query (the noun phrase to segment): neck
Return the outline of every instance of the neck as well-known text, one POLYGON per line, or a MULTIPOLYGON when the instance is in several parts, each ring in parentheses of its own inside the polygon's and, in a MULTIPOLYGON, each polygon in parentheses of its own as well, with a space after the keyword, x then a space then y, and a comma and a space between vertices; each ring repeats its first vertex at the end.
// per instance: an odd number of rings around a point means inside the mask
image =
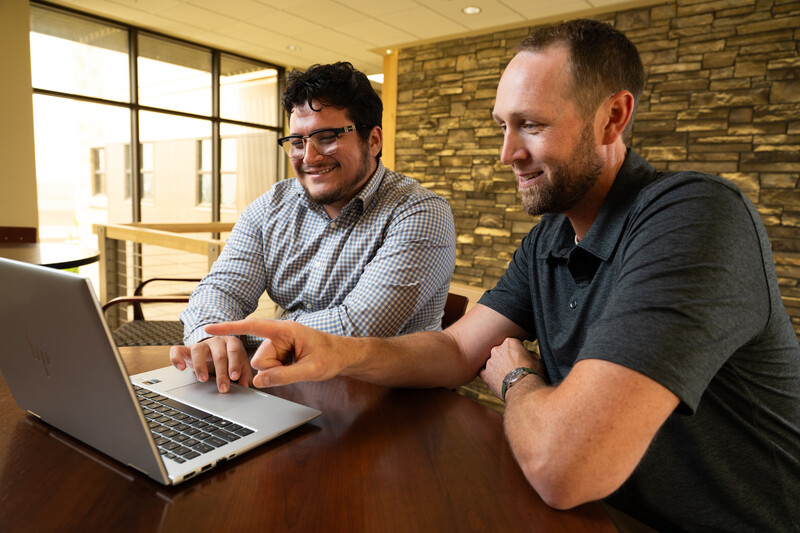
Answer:
POLYGON ((589 230, 605 200, 627 155, 627 149, 621 140, 611 145, 601 147, 606 162, 597 181, 584 198, 570 210, 564 214, 569 218, 577 239, 581 240, 589 230))
POLYGON ((338 201, 328 204, 321 204, 324 210, 332 220, 337 218, 342 210, 351 200, 357 196, 375 174, 378 168, 378 164, 376 160, 372 158, 372 163, 365 175, 366 176, 356 190, 352 191, 350 195, 338 201))

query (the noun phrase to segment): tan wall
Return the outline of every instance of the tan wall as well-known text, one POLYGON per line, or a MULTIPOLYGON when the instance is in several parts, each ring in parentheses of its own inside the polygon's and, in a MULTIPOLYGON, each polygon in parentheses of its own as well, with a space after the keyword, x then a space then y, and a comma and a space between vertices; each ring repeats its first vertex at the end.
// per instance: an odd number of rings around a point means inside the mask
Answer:
MULTIPOLYGON (((770 234, 784 297, 800 296, 800 48, 800 3, 796 0, 680 0, 659 5, 597 16, 624 31, 639 48, 649 78, 634 125, 633 146, 654 165, 663 170, 692 169, 719 174, 736 182, 757 205, 770 234)), ((522 211, 512 172, 498 161, 503 136, 491 117, 497 81, 516 44, 531 30, 524 28, 402 49, 399 56, 396 149, 396 170, 414 177, 450 200, 456 220, 458 247, 454 281, 490 288, 504 272, 514 250, 535 221, 522 211)), ((789 311, 800 329, 800 308, 789 311)))
POLYGON ((0 226, 17 226, 38 227, 38 213, 35 168, 29 34, 30 20, 28 0, 1 0, 0 5, 0 71, 2 75, 0 86, 0 101, 2 105, 2 123, 0 129, 0 214, 0 226))

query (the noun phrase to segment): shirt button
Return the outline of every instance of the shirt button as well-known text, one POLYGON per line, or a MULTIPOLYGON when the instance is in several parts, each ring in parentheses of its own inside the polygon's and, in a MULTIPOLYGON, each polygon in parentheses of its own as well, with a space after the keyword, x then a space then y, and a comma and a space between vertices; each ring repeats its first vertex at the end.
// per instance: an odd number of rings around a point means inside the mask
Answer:
POLYGON ((574 309, 576 308, 578 304, 577 300, 573 300, 569 302, 569 307, 570 309, 574 309))

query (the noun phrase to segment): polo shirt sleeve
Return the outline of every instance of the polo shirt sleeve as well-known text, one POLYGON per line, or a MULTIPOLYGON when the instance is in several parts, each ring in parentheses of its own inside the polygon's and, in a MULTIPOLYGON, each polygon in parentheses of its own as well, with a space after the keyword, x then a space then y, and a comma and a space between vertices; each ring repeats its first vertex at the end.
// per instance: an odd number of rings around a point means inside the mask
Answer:
POLYGON ((615 281, 603 313, 590 327, 577 360, 595 358, 616 362, 650 377, 676 394, 682 402, 682 407, 694 412, 709 383, 732 354, 759 334, 769 318, 770 303, 764 255, 764 235, 759 234, 760 219, 752 205, 732 184, 706 176, 688 177, 677 174, 657 182, 643 190, 630 214, 614 260, 616 271, 615 281))
POLYGON ((535 226, 523 240, 519 248, 515 251, 511 261, 506 271, 494 288, 487 291, 483 294, 478 303, 486 306, 501 314, 522 328, 530 335, 529 340, 534 340, 536 336, 536 329, 534 323, 534 312, 532 306, 531 275, 535 274, 531 264, 535 261, 535 244, 539 231, 539 226, 535 226))

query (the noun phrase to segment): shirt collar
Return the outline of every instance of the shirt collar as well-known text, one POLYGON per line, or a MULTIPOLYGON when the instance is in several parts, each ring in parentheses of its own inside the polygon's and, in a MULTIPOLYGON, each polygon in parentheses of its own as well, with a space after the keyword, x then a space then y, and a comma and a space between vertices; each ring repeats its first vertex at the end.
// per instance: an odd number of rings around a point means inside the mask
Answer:
MULTIPOLYGON (((628 214, 642 189, 656 178, 658 171, 633 150, 629 148, 625 159, 594 222, 585 236, 580 242, 579 246, 603 261, 607 261, 614 253, 626 223, 628 214)), ((547 254, 557 257, 565 257, 574 245, 574 232, 568 218, 563 215, 556 215, 560 220, 547 254)))

